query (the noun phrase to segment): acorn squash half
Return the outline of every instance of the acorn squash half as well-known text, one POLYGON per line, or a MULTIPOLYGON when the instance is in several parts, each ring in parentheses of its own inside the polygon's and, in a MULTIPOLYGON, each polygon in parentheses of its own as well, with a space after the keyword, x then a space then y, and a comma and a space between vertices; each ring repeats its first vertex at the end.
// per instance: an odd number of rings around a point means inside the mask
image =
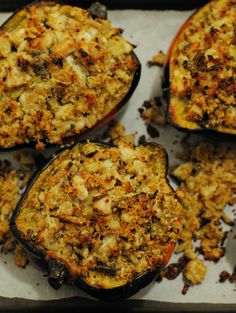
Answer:
POLYGON ((135 147, 129 144, 121 144, 117 147, 88 142, 84 142, 63 150, 52 158, 32 180, 22 197, 12 217, 11 228, 16 237, 30 253, 46 262, 49 271, 48 282, 57 290, 63 283, 75 284, 95 297, 108 300, 130 297, 151 282, 160 272, 167 263, 174 249, 181 227, 182 207, 167 179, 167 156, 165 150, 159 145, 152 143, 142 146, 135 147))
MULTIPOLYGON (((5 22, 0 31, 0 148, 4 149, 32 143, 39 149, 43 149, 46 144, 61 144, 70 142, 74 139, 81 138, 107 123, 123 108, 134 91, 138 83, 140 75, 140 64, 133 51, 134 46, 122 37, 122 29, 112 27, 109 20, 97 16, 93 6, 91 10, 86 10, 52 1, 38 1, 17 11, 5 22)), ((103 10, 101 15, 105 16, 103 10)))
POLYGON ((187 20, 177 33, 172 42, 168 51, 164 67, 163 94, 167 100, 168 106, 168 119, 171 124, 179 129, 192 132, 212 135, 216 138, 222 136, 225 138, 235 139, 236 131, 236 77, 235 73, 236 55, 236 39, 235 34, 236 4, 236 0, 213 0, 195 13, 187 20))

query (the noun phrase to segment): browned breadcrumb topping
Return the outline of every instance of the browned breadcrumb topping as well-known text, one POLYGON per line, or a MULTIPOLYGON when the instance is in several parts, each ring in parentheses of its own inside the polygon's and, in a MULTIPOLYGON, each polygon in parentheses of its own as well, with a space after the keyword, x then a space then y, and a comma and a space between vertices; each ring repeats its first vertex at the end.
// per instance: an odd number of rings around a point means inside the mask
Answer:
POLYGON ((170 64, 170 86, 171 90, 170 109, 174 121, 177 125, 191 129, 198 127, 215 129, 219 131, 236 134, 236 89, 235 74, 236 52, 235 30, 236 0, 213 0, 192 17, 187 26, 178 37, 171 55, 170 64))
MULTIPOLYGON (((0 169, 0 237, 1 249, 3 252, 14 251, 14 260, 16 265, 21 267, 25 267, 28 262, 27 256, 23 250, 16 242, 10 230, 9 223, 11 215, 20 197, 21 192, 27 181, 29 180, 30 174, 28 171, 16 170, 12 170, 8 165, 7 167, 1 164, 0 169)), ((25 152, 24 157, 25 161, 27 160, 25 152)))
POLYGON ((191 152, 189 161, 177 167, 172 173, 181 183, 176 192, 184 208, 184 222, 183 229, 180 235, 180 242, 176 250, 177 253, 182 252, 190 261, 201 276, 196 278, 188 263, 185 269, 185 277, 193 283, 198 283, 204 280, 205 271, 197 258, 197 253, 194 247, 193 240, 198 239, 200 242, 200 251, 206 260, 217 261, 224 255, 224 247, 222 247, 226 234, 221 229, 221 220, 231 226, 234 222, 225 214, 224 209, 227 204, 231 204, 235 202, 236 185, 236 149, 227 147, 217 146, 205 142, 201 142, 191 152))
POLYGON ((78 8, 51 2, 42 1, 16 13, 12 19, 5 24, 0 34, 0 146, 4 148, 36 140, 38 148, 43 148, 43 142, 60 144, 65 137, 80 133, 94 125, 116 107, 128 92, 138 65, 133 53, 133 46, 121 36, 121 29, 113 28, 110 21, 99 18, 94 18, 85 10, 78 8))
POLYGON ((66 150, 43 171, 29 192, 22 206, 16 223, 24 238, 32 243, 36 248, 44 251, 47 259, 57 259, 63 262, 68 269, 71 276, 82 275, 87 283, 93 286, 108 288, 119 286, 131 281, 138 275, 144 271, 154 269, 165 261, 169 249, 177 240, 181 225, 180 220, 182 209, 173 190, 166 179, 166 155, 163 149, 156 144, 136 147, 121 140, 118 147, 109 147, 91 143, 81 144, 66 150))
POLYGON ((151 133, 151 137, 158 137, 157 133, 153 136, 153 129, 157 130, 156 126, 164 126, 166 123, 166 115, 164 106, 160 97, 155 97, 155 98, 144 102, 141 108, 138 109, 140 116, 143 120, 147 127, 147 131, 150 136, 150 128, 152 128, 151 133))
POLYGON ((162 67, 164 64, 164 63, 166 56, 162 51, 160 51, 155 55, 154 55, 152 59, 149 61, 148 62, 148 63, 150 66, 155 65, 162 67))

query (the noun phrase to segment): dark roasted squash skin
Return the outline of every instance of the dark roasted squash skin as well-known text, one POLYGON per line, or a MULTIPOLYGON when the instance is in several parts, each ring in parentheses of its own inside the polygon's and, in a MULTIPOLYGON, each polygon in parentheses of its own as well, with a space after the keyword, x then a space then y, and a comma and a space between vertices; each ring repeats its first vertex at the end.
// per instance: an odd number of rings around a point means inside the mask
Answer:
MULTIPOLYGON (((45 255, 44 251, 41 251, 30 242, 26 240, 17 226, 16 221, 21 211, 21 208, 28 194, 42 172, 62 153, 67 148, 63 148, 50 158, 31 180, 23 194, 11 218, 11 229, 17 239, 32 256, 43 264, 48 270, 48 280, 50 285, 55 289, 60 288, 62 284, 74 284, 92 296, 107 301, 123 299, 130 297, 149 284, 157 277, 168 262, 175 248, 175 243, 171 243, 167 246, 165 256, 162 263, 156 265, 155 269, 145 271, 136 277, 133 281, 121 286, 112 288, 104 288, 91 286, 85 282, 82 276, 75 277, 71 276, 66 266, 59 260, 51 258, 45 255)), ((165 168, 165 177, 167 174, 168 161, 166 151, 160 146, 155 143, 148 143, 147 145, 154 147, 158 147, 162 149, 165 156, 165 160, 163 165, 165 168)), ((96 143, 97 145, 104 146, 109 146, 100 143, 96 143)), ((76 145, 85 143, 86 142, 81 142, 76 144, 76 145)))
MULTIPOLYGON (((235 141, 236 136, 235 133, 235 126, 226 128, 222 126, 213 127, 208 124, 209 115, 203 114, 201 118, 197 121, 195 126, 188 126, 189 121, 183 116, 180 117, 180 113, 177 113, 179 109, 178 101, 174 99, 174 92, 176 85, 172 80, 177 79, 172 77, 173 76, 174 62, 178 62, 179 55, 176 55, 176 51, 179 51, 177 46, 181 45, 180 38, 187 37, 186 32, 194 25, 195 21, 198 21, 196 17, 201 16, 202 12, 206 12, 211 9, 217 1, 211 1, 211 2, 195 12, 179 29, 171 43, 166 56, 164 66, 162 80, 162 93, 164 101, 167 103, 167 111, 166 116, 169 123, 179 130, 190 133, 206 136, 214 140, 220 140, 235 141), (171 67, 171 61, 172 63, 172 70, 171 67)), ((192 60, 185 63, 182 61, 178 64, 179 68, 188 69, 188 63, 192 62, 191 65, 193 67, 193 63, 197 61, 197 56, 201 53, 202 58, 205 62, 204 65, 199 63, 200 73, 209 73, 213 72, 213 67, 221 69, 220 66, 206 66, 211 62, 220 62, 209 55, 204 57, 204 50, 197 53, 195 57, 188 58, 192 60), (180 65, 183 62, 182 68, 180 65), (208 56, 209 60, 206 60, 208 56)), ((187 77, 186 81, 194 81, 198 89, 199 82, 197 77, 195 82, 195 74, 190 66, 192 78, 187 77)), ((227 0, 217 2, 219 3, 224 1, 224 5, 230 5, 230 1, 226 4, 227 0)), ((192 87, 191 93, 194 97, 194 87, 192 87)), ((228 92, 228 97, 232 97, 233 93, 228 92)), ((233 82, 232 80, 231 91, 233 88, 233 82)), ((180 74, 180 80, 183 79, 180 74)), ((201 29, 197 31, 197 33, 201 31, 201 29)), ((221 32, 221 30, 217 30, 217 32, 221 32)), ((207 32, 204 36, 208 36, 207 32)), ((200 83, 204 84, 204 80, 200 83)), ((213 75, 211 79, 214 80, 213 75)), ((189 96, 191 100, 191 95, 189 95, 189 96)), ((232 117, 233 119, 233 112, 232 117)))
MULTIPOLYGON (((19 148, 30 147, 35 147, 36 144, 38 149, 43 149, 46 147, 56 146, 60 145, 71 144, 84 139, 91 135, 103 126, 109 123, 125 106, 135 90, 138 84, 140 78, 141 72, 141 65, 136 55, 132 50, 131 54, 136 67, 130 87, 127 92, 115 106, 107 113, 103 117, 98 119, 94 125, 90 127, 85 127, 79 132, 70 131, 57 142, 52 142, 50 138, 43 134, 40 140, 30 137, 23 143, 21 138, 15 145, 11 144, 1 145, 0 143, 0 150, 14 150, 19 148)), ((1 27, 2 30, 9 29, 18 23, 20 18, 17 16, 32 7, 35 6, 45 5, 45 1, 38 0, 34 2, 27 6, 17 10, 1 27)), ((98 18, 98 20, 105 19, 106 13, 103 6, 96 5, 98 6, 91 6, 88 11, 94 19, 98 18)), ((47 6, 53 6, 58 4, 63 6, 64 4, 60 1, 47 1, 47 6)), ((33 70, 37 72, 37 68, 33 70)))

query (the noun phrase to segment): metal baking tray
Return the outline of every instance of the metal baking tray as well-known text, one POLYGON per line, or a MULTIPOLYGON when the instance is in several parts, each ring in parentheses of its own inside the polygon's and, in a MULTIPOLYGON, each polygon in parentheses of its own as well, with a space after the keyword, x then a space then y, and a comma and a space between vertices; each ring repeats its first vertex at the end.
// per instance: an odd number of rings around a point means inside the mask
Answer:
MULTIPOLYGON (((184 0, 146 0, 148 1, 142 0, 102 0, 101 3, 105 5, 110 9, 129 9, 127 8, 134 9, 170 9, 185 10, 200 7, 205 3, 209 1, 205 0, 192 0, 188 1, 184 0)), ((14 0, 8 1, 1 1, 0 6, 0 11, 12 11, 18 8, 33 1, 28 0, 22 0, 18 1, 14 0)), ((82 7, 87 7, 94 1, 88 0, 65 0, 62 2, 72 5, 78 5, 82 7)))

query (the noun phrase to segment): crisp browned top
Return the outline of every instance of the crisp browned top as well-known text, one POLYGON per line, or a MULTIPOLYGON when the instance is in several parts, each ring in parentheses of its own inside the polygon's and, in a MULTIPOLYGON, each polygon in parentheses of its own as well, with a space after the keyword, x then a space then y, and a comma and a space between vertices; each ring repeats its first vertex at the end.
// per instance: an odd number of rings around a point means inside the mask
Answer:
POLYGON ((166 178, 166 162, 164 150, 158 146, 134 147, 130 144, 122 143, 117 147, 103 147, 92 143, 88 143, 66 150, 42 172, 30 190, 21 208, 16 223, 23 237, 30 242, 37 248, 45 252, 47 258, 58 259, 65 263, 72 276, 82 275, 89 284, 97 287, 110 288, 119 286, 129 282, 139 274, 155 268, 165 262, 168 248, 176 243, 180 227, 179 220, 182 208, 166 178))
POLYGON ((113 109, 127 93, 131 85, 138 64, 132 52, 133 46, 120 35, 121 30, 113 28, 108 20, 104 20, 99 18, 93 19, 88 12, 79 8, 48 2, 40 2, 20 11, 11 18, 0 31, 0 147, 9 147, 31 141, 38 141, 38 149, 43 147, 41 140, 51 143, 61 143, 61 138, 80 133, 84 130, 93 126, 113 109))
POLYGON ((236 134, 236 77, 235 73, 236 55, 236 0, 216 0, 211 2, 192 17, 176 40, 170 61, 170 85, 171 89, 170 112, 174 122, 179 126, 191 129, 198 128, 212 128, 224 132, 236 134))

